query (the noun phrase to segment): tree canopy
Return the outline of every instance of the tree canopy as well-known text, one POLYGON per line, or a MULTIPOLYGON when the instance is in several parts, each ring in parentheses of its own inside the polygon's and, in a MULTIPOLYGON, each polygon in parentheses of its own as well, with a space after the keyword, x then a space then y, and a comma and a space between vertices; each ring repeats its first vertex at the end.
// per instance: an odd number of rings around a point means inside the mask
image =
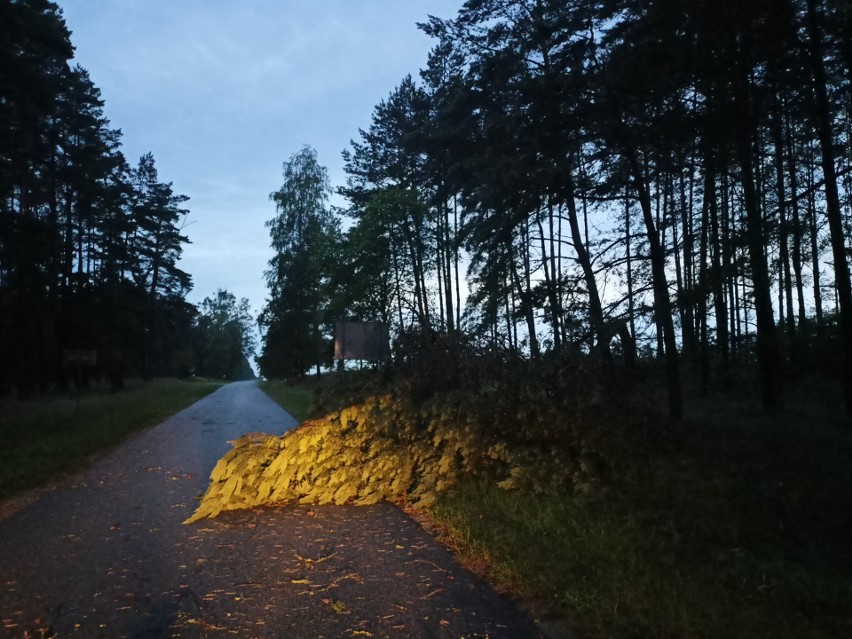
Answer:
POLYGON ((81 351, 96 352, 97 364, 85 371, 110 378, 114 385, 121 386, 125 376, 188 375, 194 367, 192 347, 195 310, 185 299, 192 286, 192 277, 178 266, 183 248, 189 241, 183 230, 189 211, 185 207, 188 197, 175 192, 172 183, 160 180, 153 154, 145 153, 133 167, 121 152, 121 132, 109 125, 100 91, 83 67, 69 65, 74 49, 60 8, 47 0, 4 0, 0 2, 0 393, 14 388, 25 394, 67 384, 75 375, 68 354, 81 351))
POLYGON ((245 297, 238 301, 235 295, 226 290, 218 289, 215 295, 207 297, 201 302, 197 322, 196 349, 195 360, 196 368, 195 373, 200 376, 228 380, 251 379, 255 376, 249 362, 254 358, 257 346, 255 334, 255 320, 251 312, 249 302, 245 297))
POLYGON ((680 417, 683 367, 697 374, 703 393, 753 362, 764 408, 781 405, 785 378, 814 366, 844 382, 847 407, 852 409, 852 292, 849 281, 849 232, 852 221, 852 172, 849 133, 852 120, 852 15, 846 3, 829 0, 751 1, 732 3, 670 1, 593 3, 586 0, 468 0, 453 18, 430 17, 419 26, 436 41, 419 79, 407 76, 376 107, 371 121, 343 154, 347 180, 338 190, 349 201, 342 244, 336 244, 338 269, 317 308, 331 309, 340 318, 388 321, 395 335, 463 332, 483 346, 534 356, 568 347, 589 353, 607 365, 659 358, 665 365, 670 414, 680 417))
POLYGON ((272 377, 300 377, 308 368, 328 363, 332 356, 326 328, 326 310, 329 306, 329 283, 335 264, 335 256, 339 235, 339 221, 327 207, 331 190, 326 169, 318 163, 315 149, 304 147, 283 164, 283 185, 269 196, 276 206, 276 214, 268 223, 274 255, 265 274, 271 295, 258 320, 263 331, 261 356, 257 359, 263 374, 272 377))

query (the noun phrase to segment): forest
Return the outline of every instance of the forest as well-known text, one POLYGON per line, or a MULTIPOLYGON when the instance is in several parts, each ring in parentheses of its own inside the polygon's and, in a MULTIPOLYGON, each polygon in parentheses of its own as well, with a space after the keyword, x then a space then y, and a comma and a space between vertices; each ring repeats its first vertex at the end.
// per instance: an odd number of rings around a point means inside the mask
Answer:
POLYGON ((685 378, 703 395, 716 388, 750 384, 756 401, 769 411, 783 405, 786 385, 811 372, 841 386, 847 413, 852 407, 852 306, 848 240, 852 211, 852 6, 839 0, 655 1, 469 0, 451 20, 431 16, 418 26, 435 41, 420 77, 406 76, 374 109, 372 120, 343 153, 347 184, 333 187, 313 150, 307 146, 285 162, 283 187, 270 195, 278 212, 269 225, 275 255, 267 273, 271 297, 260 318, 264 336, 259 364, 266 376, 296 376, 330 361, 329 336, 335 319, 382 321, 390 325, 400 358, 407 343, 465 342, 470 348, 531 358, 568 351, 590 355, 605 366, 629 371, 643 362, 662 372, 670 416, 682 417, 685 378), (327 204, 335 191, 347 198, 342 210, 327 204))
MULTIPOLYGON (((435 43, 418 77, 403 77, 343 152, 347 183, 333 186, 314 151, 307 146, 285 161, 283 186, 271 195, 277 213, 268 224, 274 256, 266 273, 271 298, 258 319, 263 337, 258 364, 267 377, 297 377, 331 363, 329 341, 335 320, 385 321, 402 357, 407 344, 449 342, 534 359, 546 353, 580 352, 621 370, 656 361, 664 375, 670 416, 682 416, 684 379, 695 380, 701 394, 752 378, 763 408, 782 406, 786 385, 810 371, 840 383, 847 411, 852 405, 852 309, 848 238, 852 214, 852 44, 852 9, 838 0, 752 0, 724 8, 713 2, 471 0, 451 20, 430 16, 419 26, 435 43), (335 191, 346 199, 343 208, 328 205, 335 191)), ((126 376, 184 375, 205 371, 199 310, 186 302, 192 279, 180 267, 189 199, 160 178, 151 152, 131 165, 121 153, 121 130, 111 128, 100 92, 84 68, 72 64, 73 46, 59 8, 46 0, 1 3, 3 38, 0 162, 0 389, 30 391, 68 383, 70 351, 98 351, 98 372, 118 384, 126 376)), ((240 358, 253 356, 251 316, 226 290, 238 335, 240 358)))
MULTIPOLYGON (((269 395, 298 396, 312 419, 281 435, 246 434, 217 464, 191 521, 235 509, 287 502, 359 504, 390 500, 436 522, 449 547, 492 580, 566 621, 576 637, 850 637, 852 476, 849 416, 852 412, 852 287, 849 266, 852 219, 852 4, 845 0, 467 0, 453 18, 425 16, 420 28, 434 43, 422 69, 400 79, 343 151, 344 184, 333 184, 313 147, 298 148, 283 164, 281 187, 270 194, 268 300, 256 319, 247 300, 220 288, 196 306, 187 302, 193 278, 179 267, 187 236, 188 197, 158 174, 153 152, 128 163, 95 83, 78 64, 60 8, 49 0, 0 0, 0 395, 37 396, 78 383, 81 354, 98 354, 85 373, 120 388, 129 377, 244 377, 254 352, 269 395), (384 322, 390 330, 390 365, 331 375, 333 325, 340 320, 384 322)), ((105 431, 117 430, 110 414, 94 405, 105 431)), ((40 438, 26 425, 17 430, 20 440, 40 438)))
POLYGON ((282 186, 270 195, 277 212, 268 224, 274 256, 266 274, 270 295, 261 315, 261 373, 294 380, 331 365, 330 335, 337 320, 380 321, 391 327, 391 365, 305 380, 315 397, 313 420, 281 436, 243 436, 219 462, 192 521, 225 511, 285 502, 369 504, 384 498, 423 513, 454 552, 512 593, 565 621, 571 637, 837 637, 850 635, 850 410, 852 406, 852 295, 849 271, 852 171, 852 3, 838 0, 467 0, 453 19, 429 17, 419 26, 435 42, 420 74, 402 77, 344 151, 345 184, 332 185, 314 149, 305 146, 284 162, 282 186))
POLYGON ((254 376, 245 358, 253 354, 253 321, 246 302, 222 290, 205 299, 200 310, 185 300, 192 287, 192 276, 180 268, 179 261, 186 242, 187 198, 159 177, 153 153, 145 153, 135 165, 128 162, 121 151, 121 130, 112 128, 104 113, 104 100, 85 68, 69 63, 75 52, 59 6, 46 0, 0 1, 0 394, 15 390, 23 395, 66 387, 74 380, 80 353, 85 355, 84 380, 96 375, 119 389, 127 377, 210 375, 216 378, 254 376))

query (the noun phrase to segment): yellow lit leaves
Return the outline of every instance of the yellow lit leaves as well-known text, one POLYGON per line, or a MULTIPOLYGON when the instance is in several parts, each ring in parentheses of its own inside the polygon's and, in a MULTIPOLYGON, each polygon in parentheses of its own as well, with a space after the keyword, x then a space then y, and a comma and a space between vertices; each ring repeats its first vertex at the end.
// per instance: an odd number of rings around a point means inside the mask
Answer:
POLYGON ((573 474, 579 466, 567 459, 563 464, 541 464, 542 451, 526 447, 513 448, 497 437, 485 437, 473 418, 458 406, 453 409, 435 402, 414 411, 409 405, 385 395, 304 424, 280 437, 256 434, 240 437, 211 472, 211 482, 197 510, 185 523, 216 516, 221 511, 289 501, 367 505, 383 500, 407 501, 419 506, 430 506, 439 492, 452 486, 463 476, 484 476, 497 480, 502 488, 523 488, 539 491, 558 482, 577 482, 573 474))

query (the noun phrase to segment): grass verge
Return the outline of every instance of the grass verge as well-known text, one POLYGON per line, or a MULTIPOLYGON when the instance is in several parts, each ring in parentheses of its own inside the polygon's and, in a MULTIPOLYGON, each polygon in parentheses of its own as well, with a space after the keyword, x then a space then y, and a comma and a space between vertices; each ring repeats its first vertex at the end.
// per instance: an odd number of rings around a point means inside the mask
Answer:
POLYGON ((79 400, 72 394, 57 394, 25 400, 9 397, 0 399, 0 448, 3 452, 3 463, 0 467, 0 499, 13 497, 29 489, 39 487, 87 465, 92 456, 107 450, 122 442, 130 434, 156 424, 218 388, 222 384, 200 380, 190 381, 159 379, 147 383, 131 381, 126 390, 118 392, 97 388, 82 393, 79 400))
POLYGON ((469 483, 440 497, 432 515, 444 532, 447 542, 466 562, 482 567, 491 579, 540 608, 567 619, 580 639, 617 638, 792 637, 798 638, 852 637, 852 497, 852 437, 840 425, 814 419, 814 412, 790 410, 775 418, 748 414, 733 404, 722 410, 699 406, 684 427, 682 445, 669 457, 654 460, 632 483, 613 486, 604 494, 593 497, 564 497, 504 491, 490 484, 469 483))
POLYGON ((271 380, 259 383, 259 387, 277 403, 288 412, 300 423, 311 417, 314 404, 314 389, 318 382, 308 380, 297 385, 293 385, 283 380, 271 380))

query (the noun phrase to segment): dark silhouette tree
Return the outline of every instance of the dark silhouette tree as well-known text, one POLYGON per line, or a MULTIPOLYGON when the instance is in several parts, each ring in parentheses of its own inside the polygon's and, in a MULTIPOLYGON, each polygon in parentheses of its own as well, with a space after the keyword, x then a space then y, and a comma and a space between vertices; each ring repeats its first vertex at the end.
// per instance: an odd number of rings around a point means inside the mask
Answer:
POLYGON ((145 156, 138 170, 130 171, 120 149, 120 131, 110 128, 100 92, 84 68, 67 64, 74 51, 58 5, 42 0, 0 1, 0 391, 15 387, 24 393, 66 383, 68 377, 62 353, 70 349, 97 350, 99 364, 94 372, 106 375, 119 387, 125 374, 171 374, 177 371, 177 356, 189 339, 193 309, 183 300, 191 285, 190 277, 177 266, 186 237, 181 233, 186 197, 174 194, 170 184, 158 183, 152 155, 145 156))
POLYGON ((226 290, 218 289, 214 295, 207 297, 201 302, 196 323, 197 330, 195 348, 195 373, 201 376, 232 380, 252 378, 251 368, 246 369, 246 362, 255 356, 256 345, 255 330, 255 321, 251 313, 249 301, 244 298, 238 301, 235 295, 226 290))
POLYGON ((275 255, 270 261, 266 276, 270 297, 259 318, 262 334, 262 351, 258 361, 262 374, 271 377, 301 377, 307 370, 330 362, 332 350, 328 347, 329 321, 327 314, 330 299, 329 288, 340 241, 339 221, 329 209, 327 203, 331 192, 326 169, 318 163, 316 153, 311 147, 305 147, 283 164, 283 185, 269 196, 276 206, 276 216, 267 222, 275 255))

